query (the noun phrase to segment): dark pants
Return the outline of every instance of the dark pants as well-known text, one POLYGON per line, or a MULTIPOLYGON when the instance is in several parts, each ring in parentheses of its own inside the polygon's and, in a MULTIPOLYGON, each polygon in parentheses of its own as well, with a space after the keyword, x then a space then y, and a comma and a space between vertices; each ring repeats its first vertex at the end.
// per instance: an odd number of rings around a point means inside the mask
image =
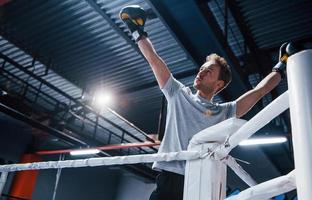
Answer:
POLYGON ((156 183, 157 187, 152 193, 149 200, 183 200, 184 179, 184 176, 182 175, 166 171, 162 171, 156 178, 156 183))

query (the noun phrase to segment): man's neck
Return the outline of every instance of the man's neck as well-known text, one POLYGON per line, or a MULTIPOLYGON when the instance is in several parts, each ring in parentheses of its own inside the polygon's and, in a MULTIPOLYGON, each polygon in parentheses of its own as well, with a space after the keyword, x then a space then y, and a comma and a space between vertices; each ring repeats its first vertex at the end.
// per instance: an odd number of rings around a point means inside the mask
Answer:
POLYGON ((201 97, 210 101, 211 101, 211 100, 214 95, 213 93, 206 94, 201 91, 198 90, 196 93, 197 95, 201 97))

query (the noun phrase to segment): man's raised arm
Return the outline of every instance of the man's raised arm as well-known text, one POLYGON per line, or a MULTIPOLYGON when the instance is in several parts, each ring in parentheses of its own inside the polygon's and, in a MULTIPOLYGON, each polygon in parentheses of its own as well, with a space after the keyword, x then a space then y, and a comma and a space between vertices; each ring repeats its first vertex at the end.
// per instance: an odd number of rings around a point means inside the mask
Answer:
POLYGON ((237 117, 241 117, 242 116, 246 113, 264 96, 277 86, 281 79, 285 76, 284 73, 286 66, 286 62, 288 57, 297 52, 303 49, 302 48, 301 46, 296 46, 295 44, 291 43, 285 43, 280 47, 279 54, 279 63, 278 63, 273 67, 272 72, 268 75, 253 89, 249 91, 237 99, 237 106, 236 113, 237 117))
POLYGON ((147 60, 153 71, 158 83, 160 88, 163 88, 167 81, 170 75, 170 72, 166 64, 165 63, 159 56, 156 52, 148 38, 144 38, 137 42, 141 51, 147 60))
POLYGON ((146 19, 146 14, 144 10, 138 6, 134 5, 132 6, 128 6, 123 8, 120 12, 120 17, 127 26, 132 34, 133 38, 135 39, 138 44, 139 48, 151 67, 153 71, 158 83, 160 88, 163 88, 170 76, 170 72, 167 66, 163 60, 159 56, 156 52, 151 42, 147 37, 147 33, 144 31, 144 27, 146 19))

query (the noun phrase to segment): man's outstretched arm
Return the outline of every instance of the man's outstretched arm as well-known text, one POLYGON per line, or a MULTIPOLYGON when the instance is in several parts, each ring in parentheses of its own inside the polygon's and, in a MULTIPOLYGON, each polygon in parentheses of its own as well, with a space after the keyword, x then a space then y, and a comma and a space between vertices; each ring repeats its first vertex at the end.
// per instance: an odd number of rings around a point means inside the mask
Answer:
POLYGON ((138 45, 142 53, 148 62, 152 69, 156 78, 160 88, 163 88, 170 76, 170 72, 167 66, 160 56, 156 53, 155 49, 154 49, 152 44, 148 38, 142 38, 142 39, 138 41, 138 45))
POLYGON ((276 72, 272 72, 264 78, 255 88, 247 92, 238 98, 236 102, 237 102, 236 117, 240 117, 247 113, 259 100, 277 86, 280 81, 281 81, 281 77, 280 73, 276 72))
POLYGON ((238 117, 240 117, 247 113, 260 99, 276 87, 281 80, 284 76, 284 70, 285 72, 287 57, 296 52, 294 51, 296 50, 290 51, 289 47, 291 47, 290 43, 285 43, 280 47, 279 54, 279 63, 274 66, 271 73, 264 78, 255 88, 247 92, 240 97, 236 100, 237 104, 236 115, 238 117))
POLYGON ((163 88, 167 81, 170 76, 170 71, 165 63, 156 52, 151 42, 147 37, 147 33, 144 31, 144 27, 146 20, 146 13, 143 8, 137 5, 130 5, 132 6, 127 6, 123 8, 120 12, 120 18, 127 26, 136 42, 138 43, 139 48, 146 59, 150 65, 153 71, 158 83, 160 88, 163 88))

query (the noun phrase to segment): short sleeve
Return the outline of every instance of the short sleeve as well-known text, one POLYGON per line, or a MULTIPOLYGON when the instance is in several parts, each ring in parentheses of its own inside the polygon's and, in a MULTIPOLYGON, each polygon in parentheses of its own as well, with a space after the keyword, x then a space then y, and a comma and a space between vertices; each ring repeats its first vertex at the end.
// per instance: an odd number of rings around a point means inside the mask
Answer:
POLYGON ((224 113, 226 119, 234 117, 236 117, 236 101, 230 101, 232 102, 228 102, 220 104, 221 108, 222 108, 222 112, 224 113))
POLYGON ((173 77, 171 73, 170 76, 163 88, 161 90, 164 94, 167 100, 171 99, 178 91, 184 87, 185 87, 184 85, 173 77))

